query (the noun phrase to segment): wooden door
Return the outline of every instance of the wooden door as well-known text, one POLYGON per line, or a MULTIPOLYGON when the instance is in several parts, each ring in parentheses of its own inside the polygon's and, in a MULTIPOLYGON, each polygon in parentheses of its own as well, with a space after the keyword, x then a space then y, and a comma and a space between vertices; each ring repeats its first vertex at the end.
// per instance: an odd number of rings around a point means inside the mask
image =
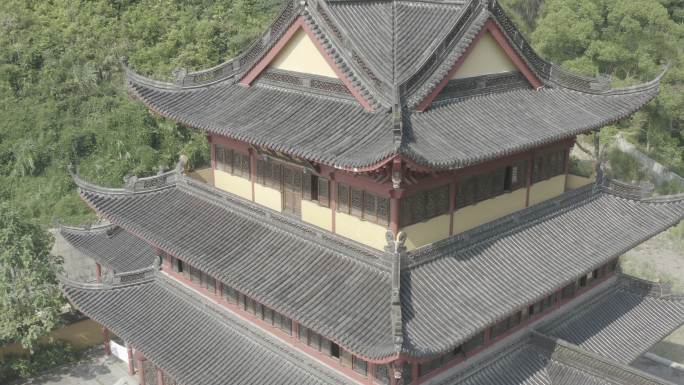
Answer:
POLYGON ((301 215, 302 185, 303 176, 302 171, 294 168, 287 167, 283 167, 283 179, 284 184, 283 189, 283 212, 299 216, 301 215))

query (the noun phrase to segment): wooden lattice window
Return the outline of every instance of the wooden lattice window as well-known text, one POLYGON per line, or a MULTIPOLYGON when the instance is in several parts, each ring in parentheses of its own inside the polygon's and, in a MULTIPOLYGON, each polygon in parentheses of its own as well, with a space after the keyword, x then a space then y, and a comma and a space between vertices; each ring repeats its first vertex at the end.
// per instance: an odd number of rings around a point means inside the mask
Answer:
POLYGON ((534 183, 554 177, 565 173, 566 153, 565 149, 555 151, 536 156, 534 160, 532 182, 534 183))
POLYGON ((231 287, 224 284, 223 286, 222 284, 222 297, 232 304, 237 304, 238 300, 238 292, 234 289, 231 287))
POLYGON ((361 218, 363 210, 363 191, 359 189, 352 187, 351 190, 351 215, 361 218))
POLYGON ((367 375, 368 365, 368 363, 364 360, 356 356, 353 356, 353 370, 356 372, 365 376, 367 375))
POLYGON ((422 191, 406 197, 402 198, 400 205, 401 226, 406 226, 424 221, 448 213, 449 209, 449 185, 445 185, 434 189, 422 191))
POLYGON ((318 201, 321 206, 326 207, 330 207, 330 184, 329 180, 321 177, 318 177, 318 201))
POLYGON ((337 206, 337 211, 348 214, 350 209, 350 190, 349 186, 338 182, 337 206))
POLYGON ((467 353, 483 345, 485 341, 485 335, 484 331, 483 331, 478 334, 467 341, 463 344, 463 351, 467 353))

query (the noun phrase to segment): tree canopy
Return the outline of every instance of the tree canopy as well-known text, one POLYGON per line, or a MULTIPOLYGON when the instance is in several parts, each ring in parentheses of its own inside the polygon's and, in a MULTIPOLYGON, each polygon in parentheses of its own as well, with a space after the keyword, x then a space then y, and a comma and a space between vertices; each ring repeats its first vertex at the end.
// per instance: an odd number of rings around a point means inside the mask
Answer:
POLYGON ((661 72, 663 63, 670 67, 663 81, 660 94, 654 103, 649 104, 632 118, 620 124, 630 138, 656 159, 671 167, 680 174, 684 172, 684 27, 681 15, 684 2, 673 0, 545 0, 531 38, 533 44, 542 56, 576 72, 591 75, 607 74, 612 76, 614 86, 624 86, 651 80, 661 72))
POLYGON ((57 285, 56 275, 61 269, 60 261, 49 255, 53 240, 49 233, 27 220, 16 210, 11 208, 8 202, 0 203, 0 342, 17 341, 32 352, 39 338, 53 329, 58 320, 59 313, 64 302, 57 285))

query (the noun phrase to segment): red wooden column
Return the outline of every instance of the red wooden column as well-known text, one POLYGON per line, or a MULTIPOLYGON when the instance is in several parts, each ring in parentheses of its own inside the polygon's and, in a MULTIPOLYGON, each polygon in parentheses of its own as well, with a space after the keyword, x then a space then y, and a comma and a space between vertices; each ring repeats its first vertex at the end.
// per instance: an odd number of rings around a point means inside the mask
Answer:
POLYGON ((145 385, 145 372, 144 363, 146 359, 142 354, 136 351, 135 356, 138 365, 138 377, 139 385, 145 385))
POLYGON ((96 279, 97 283, 101 283, 102 279, 102 268, 100 263, 96 263, 96 279))
POLYGON ((101 328, 103 337, 104 350, 106 355, 109 356, 111 355, 111 351, 110 340, 108 330, 106 327, 102 326, 101 328))
POLYGON ((130 375, 134 375, 135 373, 133 350, 131 346, 127 344, 128 367, 128 370, 130 375))
POLYGON ((156 370, 156 385, 165 385, 164 382, 164 378, 163 373, 161 369, 157 367, 156 370))

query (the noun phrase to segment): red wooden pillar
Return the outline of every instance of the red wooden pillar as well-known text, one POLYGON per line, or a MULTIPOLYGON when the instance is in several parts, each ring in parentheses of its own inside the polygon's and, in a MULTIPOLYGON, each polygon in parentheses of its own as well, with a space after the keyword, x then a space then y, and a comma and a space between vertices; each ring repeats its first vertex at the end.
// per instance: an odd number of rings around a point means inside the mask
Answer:
POLYGON ((419 366, 417 362, 413 362, 411 363, 412 375, 412 384, 415 385, 419 384, 419 366))
POLYGON ((134 375, 135 373, 134 359, 132 347, 129 345, 127 346, 128 366, 128 370, 130 375, 134 375))
POLYGON ((102 326, 101 329, 103 337, 103 340, 105 355, 109 356, 111 355, 111 351, 110 340, 108 330, 106 327, 102 326))
POLYGON ((156 368, 156 385, 165 385, 164 382, 164 378, 162 370, 158 368, 156 368))
POLYGON ((102 279, 102 268, 100 263, 96 263, 96 279, 97 283, 101 283, 102 279))
POLYGON ((536 153, 532 152, 531 153, 530 159, 528 163, 527 176, 527 184, 526 199, 526 203, 525 207, 529 207, 530 198, 530 194, 532 183, 532 179, 533 167, 535 158, 535 154, 536 153))
POLYGON ((145 371, 144 364, 146 360, 146 359, 143 355, 136 352, 136 358, 138 365, 138 377, 139 385, 145 385, 145 371))

